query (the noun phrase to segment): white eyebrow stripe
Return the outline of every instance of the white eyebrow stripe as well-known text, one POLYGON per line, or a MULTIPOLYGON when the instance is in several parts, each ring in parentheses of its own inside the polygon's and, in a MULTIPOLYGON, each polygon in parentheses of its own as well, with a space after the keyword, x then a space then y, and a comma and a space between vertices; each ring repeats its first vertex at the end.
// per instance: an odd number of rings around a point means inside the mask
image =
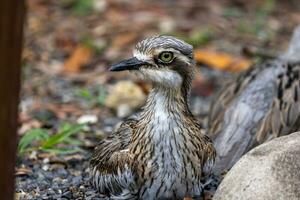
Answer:
POLYGON ((155 50, 156 54, 158 54, 164 51, 168 51, 172 52, 176 54, 180 54, 180 51, 177 50, 173 48, 158 48, 155 50))
POLYGON ((143 61, 147 61, 151 60, 151 57, 149 55, 143 54, 136 50, 133 51, 133 56, 137 58, 139 60, 143 61))
MULTIPOLYGON (((181 52, 175 49, 171 48, 159 48, 155 50, 155 51, 157 55, 164 51, 169 51, 174 53, 178 59, 179 59, 184 62, 188 64, 192 64, 191 63, 190 59, 189 59, 185 56, 181 54, 181 52)), ((136 50, 133 51, 133 56, 137 58, 139 60, 144 61, 148 61, 148 62, 152 60, 152 57, 150 55, 144 54, 136 50)))

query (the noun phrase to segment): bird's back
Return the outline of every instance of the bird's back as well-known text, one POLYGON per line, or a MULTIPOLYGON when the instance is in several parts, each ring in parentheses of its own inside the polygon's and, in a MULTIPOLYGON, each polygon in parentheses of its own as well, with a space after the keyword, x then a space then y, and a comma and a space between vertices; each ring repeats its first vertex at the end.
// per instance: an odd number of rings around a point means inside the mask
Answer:
MULTIPOLYGON (((240 83, 240 89, 236 93, 232 93, 229 101, 223 103, 222 96, 230 95, 224 91, 219 96, 213 109, 213 112, 217 118, 211 116, 210 120, 210 128, 209 132, 212 136, 218 155, 216 163, 216 169, 217 171, 230 168, 238 159, 256 143, 255 135, 259 129, 266 114, 269 110, 276 95, 276 88, 277 76, 282 73, 284 73, 284 68, 282 67, 280 62, 274 62, 260 66, 259 65, 261 72, 250 78, 248 76, 244 83, 240 83)), ((235 81, 230 87, 238 87, 235 81)))
POLYGON ((209 133, 214 141, 217 152, 219 156, 216 161, 215 170, 218 172, 228 169, 245 153, 254 146, 272 138, 298 130, 300 126, 300 105, 298 96, 299 92, 300 76, 300 66, 296 60, 297 54, 293 49, 300 47, 300 28, 297 28, 291 41, 299 43, 292 43, 288 51, 280 57, 272 61, 268 61, 254 66, 226 85, 213 104, 209 120, 209 133))

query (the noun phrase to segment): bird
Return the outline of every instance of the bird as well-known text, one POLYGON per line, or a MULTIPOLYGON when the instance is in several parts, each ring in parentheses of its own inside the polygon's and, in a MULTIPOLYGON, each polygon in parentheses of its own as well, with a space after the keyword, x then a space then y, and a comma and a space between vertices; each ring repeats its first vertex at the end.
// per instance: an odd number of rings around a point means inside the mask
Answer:
POLYGON ((150 92, 139 118, 125 120, 115 132, 99 142, 95 149, 90 161, 90 168, 93 185, 98 189, 99 193, 112 199, 143 199, 147 200, 158 199, 182 199, 186 197, 196 198, 202 195, 204 185, 203 178, 208 177, 210 173, 216 156, 216 152, 212 142, 190 111, 188 101, 191 85, 196 68, 193 56, 193 48, 190 44, 171 36, 160 35, 147 38, 137 43, 133 51, 133 57, 122 61, 111 66, 110 71, 120 71, 127 70, 143 80, 152 83, 153 87, 150 92))
POLYGON ((300 130, 300 32, 300 25, 294 31, 287 51, 274 59, 267 60, 259 64, 254 65, 248 70, 234 78, 222 88, 212 104, 209 116, 208 129, 208 134, 213 140, 218 156, 213 170, 216 174, 228 171, 239 159, 244 154, 252 148, 271 139, 300 130))

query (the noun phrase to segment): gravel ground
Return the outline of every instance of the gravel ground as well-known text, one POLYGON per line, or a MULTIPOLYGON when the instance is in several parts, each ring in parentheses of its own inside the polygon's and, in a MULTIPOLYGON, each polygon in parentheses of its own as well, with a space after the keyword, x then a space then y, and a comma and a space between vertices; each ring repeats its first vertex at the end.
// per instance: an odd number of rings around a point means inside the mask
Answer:
POLYGON ((95 199, 103 199, 98 196, 96 191, 90 186, 88 167, 88 160, 90 152, 85 151, 80 154, 78 154, 72 157, 68 156, 67 162, 63 156, 56 157, 55 159, 49 158, 51 159, 46 158, 41 160, 23 159, 19 164, 21 171, 25 169, 31 169, 26 173, 20 173, 16 178, 17 183, 16 188, 16 199, 64 199, 84 199, 88 200, 95 199))

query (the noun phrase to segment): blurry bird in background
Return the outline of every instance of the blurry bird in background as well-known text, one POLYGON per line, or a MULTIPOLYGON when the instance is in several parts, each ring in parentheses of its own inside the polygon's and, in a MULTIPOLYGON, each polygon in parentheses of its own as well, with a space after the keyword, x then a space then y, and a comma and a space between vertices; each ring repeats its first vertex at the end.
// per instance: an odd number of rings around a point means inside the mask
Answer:
POLYGON ((210 173, 216 154, 213 145, 189 110, 188 97, 195 69, 192 46, 171 36, 158 36, 148 38, 138 43, 133 53, 134 57, 123 61, 111 67, 111 71, 129 70, 144 80, 152 82, 153 86, 139 119, 131 119, 124 122, 117 131, 100 142, 91 158, 90 165, 94 184, 98 189, 100 193, 108 196, 112 199, 182 199, 186 197, 196 197, 201 195, 203 187, 201 180, 210 173))
POLYGON ((223 88, 218 96, 212 104, 209 119, 209 135, 213 140, 218 155, 214 170, 218 173, 231 168, 238 160, 242 155, 255 146, 268 140, 300 130, 300 32, 300 25, 294 31, 288 50, 276 59, 259 64, 254 66, 233 80, 223 88))

